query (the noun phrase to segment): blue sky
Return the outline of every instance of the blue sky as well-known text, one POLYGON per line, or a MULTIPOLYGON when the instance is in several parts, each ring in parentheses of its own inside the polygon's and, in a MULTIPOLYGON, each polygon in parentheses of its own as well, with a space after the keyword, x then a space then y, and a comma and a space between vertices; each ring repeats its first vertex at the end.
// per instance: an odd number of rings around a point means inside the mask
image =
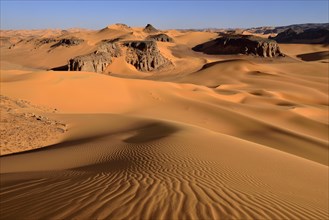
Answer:
POLYGON ((306 1, 213 1, 65 1, 61 0, 45 1, 7 1, 1 0, 1 29, 33 29, 56 28, 64 29, 73 27, 77 27, 95 29, 99 29, 114 23, 124 23, 130 26, 145 26, 148 22, 161 29, 180 28, 204 28, 213 27, 217 28, 240 27, 275 26, 303 23, 318 23, 328 22, 329 6, 327 0, 321 1, 312 0, 306 1))

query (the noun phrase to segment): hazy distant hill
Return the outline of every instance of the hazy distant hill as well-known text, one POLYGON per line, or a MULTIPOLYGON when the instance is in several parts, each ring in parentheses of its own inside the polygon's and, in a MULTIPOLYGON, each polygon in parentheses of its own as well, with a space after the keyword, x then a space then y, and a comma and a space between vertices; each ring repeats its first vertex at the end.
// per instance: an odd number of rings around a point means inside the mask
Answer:
POLYGON ((183 30, 190 31, 205 31, 210 32, 227 31, 242 30, 247 31, 252 33, 265 34, 272 34, 270 33, 276 34, 280 33, 288 29, 291 29, 297 32, 301 32, 308 29, 320 28, 323 29, 329 29, 329 23, 306 23, 304 24, 295 24, 284 26, 263 26, 259 27, 243 28, 211 28, 191 29, 185 29, 183 30))
POLYGON ((299 33, 309 29, 329 29, 329 23, 306 23, 304 24, 294 24, 285 26, 269 27, 260 27, 245 29, 248 31, 255 33, 269 34, 273 33, 274 34, 278 34, 289 29, 291 29, 296 32, 299 33))

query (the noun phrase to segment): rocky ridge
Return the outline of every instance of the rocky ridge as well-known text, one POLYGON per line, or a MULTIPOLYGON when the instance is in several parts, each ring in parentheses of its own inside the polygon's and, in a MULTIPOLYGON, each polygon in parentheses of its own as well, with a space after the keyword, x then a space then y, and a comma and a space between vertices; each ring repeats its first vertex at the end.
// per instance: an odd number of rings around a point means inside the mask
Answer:
POLYGON ((154 40, 136 41, 129 41, 121 42, 117 39, 113 40, 105 40, 98 46, 97 50, 92 53, 86 55, 78 56, 69 60, 68 63, 68 71, 82 71, 102 73, 106 70, 107 66, 112 63, 112 57, 118 57, 123 55, 123 48, 127 49, 126 50, 125 57, 126 62, 134 66, 137 70, 142 71, 152 71, 163 67, 172 63, 163 56, 159 50, 155 41, 154 40))
POLYGON ((271 39, 275 40, 280 43, 296 43, 315 44, 329 44, 329 29, 321 28, 315 28, 304 30, 297 30, 290 28, 278 34, 277 36, 270 38, 271 39))
POLYGON ((254 55, 262 57, 274 57, 285 56, 281 52, 279 47, 276 41, 263 38, 245 35, 232 35, 224 36, 216 39, 196 46, 192 49, 199 52, 203 52, 207 54, 239 54, 254 55))
POLYGON ((78 56, 69 60, 68 63, 68 70, 71 71, 80 71, 95 72, 100 73, 104 72, 107 66, 112 63, 112 59, 113 57, 117 57, 121 55, 121 50, 117 43, 114 41, 102 41, 102 43, 98 46, 97 50, 92 53, 85 55, 78 56))

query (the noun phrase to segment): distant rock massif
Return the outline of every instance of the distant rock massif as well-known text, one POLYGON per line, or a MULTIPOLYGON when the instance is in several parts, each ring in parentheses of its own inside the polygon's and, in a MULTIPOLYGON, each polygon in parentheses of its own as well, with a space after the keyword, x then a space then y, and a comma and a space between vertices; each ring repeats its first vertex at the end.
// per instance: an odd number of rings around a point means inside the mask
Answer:
MULTIPOLYGON (((147 24, 143 29, 130 27, 124 24, 117 23, 106 27, 96 32, 97 36, 96 41, 89 41, 87 37, 82 39, 73 34, 79 32, 79 29, 62 30, 58 30, 44 36, 44 31, 36 30, 30 31, 22 35, 17 37, 17 31, 9 30, 4 30, 5 36, 0 36, 0 47, 12 49, 18 49, 22 47, 29 46, 34 50, 42 47, 51 53, 60 48, 64 50, 71 47, 76 47, 76 56, 81 51, 91 51, 90 47, 95 48, 93 52, 88 54, 83 54, 69 59, 67 65, 51 68, 53 70, 85 71, 89 72, 106 73, 107 67, 113 62, 114 58, 121 57, 128 63, 140 71, 149 72, 163 69, 174 64, 162 54, 157 45, 172 47, 176 45, 164 44, 162 42, 171 43, 176 41, 166 33, 171 33, 159 30, 150 24, 147 24), (107 40, 102 40, 106 37, 112 38, 107 40)), ((315 23, 313 24, 296 24, 287 26, 273 27, 257 27, 246 29, 199 29, 193 31, 204 31, 217 33, 218 38, 209 41, 198 45, 192 48, 195 51, 211 54, 225 55, 230 54, 241 54, 272 58, 285 56, 280 50, 278 43, 329 44, 329 23, 315 23)), ((178 42, 179 35, 176 34, 177 46, 181 46, 178 42)), ((183 29, 183 33, 187 31, 183 29)), ((304 59, 312 59, 307 57, 304 59)))
MULTIPOLYGON (((163 56, 158 48, 157 41, 162 42, 175 42, 172 38, 166 34, 161 32, 149 24, 142 30, 146 36, 143 40, 131 40, 125 41, 121 39, 111 40, 103 40, 94 52, 86 55, 78 56, 69 60, 68 65, 68 69, 72 71, 84 71, 104 73, 108 65, 112 63, 114 57, 124 56, 125 61, 135 67, 137 70, 147 72, 159 70, 173 63, 164 56, 163 56)), ((324 25, 314 28, 310 28, 306 24, 301 26, 296 26, 283 30, 275 37, 267 39, 250 35, 245 35, 234 33, 229 34, 225 33, 216 39, 200 44, 191 49, 195 51, 203 52, 207 54, 239 54, 252 55, 260 57, 268 57, 272 58, 286 56, 281 52, 277 42, 284 43, 328 43, 329 37, 329 29, 326 29, 324 25)), ((52 46, 74 46, 83 42, 83 40, 77 39, 62 39, 58 42, 51 39, 44 39, 44 42, 38 43, 56 43, 52 46)), ((131 28, 121 24, 110 27, 113 28, 131 28)), ((261 31, 263 32, 268 30, 268 28, 262 28, 261 31)))
POLYGON ((262 57, 274 57, 285 56, 281 52, 279 47, 276 41, 263 38, 245 35, 234 35, 230 36, 226 36, 220 37, 214 40, 198 45, 192 49, 199 52, 203 52, 207 54, 239 54, 254 55, 262 57))
POLYGON ((303 30, 298 30, 290 28, 280 33, 276 36, 269 39, 273 39, 280 43, 296 43, 315 44, 329 44, 329 27, 328 29, 322 28, 314 28, 303 30))
POLYGON ((299 33, 309 29, 318 29, 316 30, 325 29, 329 29, 329 23, 306 23, 304 24, 295 24, 284 26, 279 26, 273 27, 269 26, 257 27, 245 29, 247 31, 252 33, 265 34, 278 34, 285 31, 289 29, 291 29, 294 31, 299 33))

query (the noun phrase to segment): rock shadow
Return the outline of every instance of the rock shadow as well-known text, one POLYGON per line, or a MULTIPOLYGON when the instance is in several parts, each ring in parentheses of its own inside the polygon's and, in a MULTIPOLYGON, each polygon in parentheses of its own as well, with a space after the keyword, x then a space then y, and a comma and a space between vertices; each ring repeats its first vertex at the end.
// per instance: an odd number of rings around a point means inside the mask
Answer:
POLYGON ((49 70, 58 71, 68 71, 69 70, 68 65, 62 65, 64 66, 60 66, 52 68, 49 70))

